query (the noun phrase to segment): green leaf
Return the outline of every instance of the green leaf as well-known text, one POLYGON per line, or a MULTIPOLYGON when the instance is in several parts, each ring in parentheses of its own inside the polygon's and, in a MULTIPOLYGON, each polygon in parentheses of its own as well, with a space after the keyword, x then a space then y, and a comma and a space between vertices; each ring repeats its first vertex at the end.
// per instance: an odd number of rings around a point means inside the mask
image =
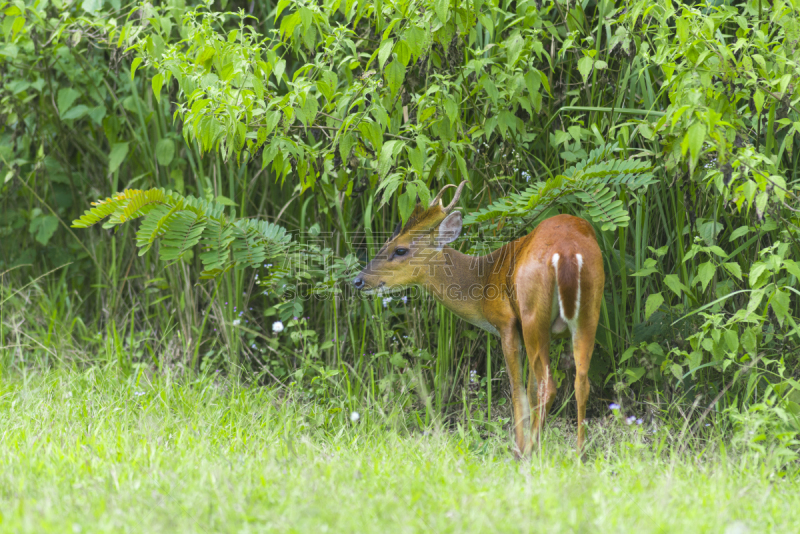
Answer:
POLYGON ((751 267, 750 272, 748 276, 750 286, 754 288, 762 286, 767 280, 770 274, 767 270, 767 265, 762 262, 755 262, 751 267))
POLYGON ((639 367, 635 368, 631 368, 625 369, 625 374, 627 377, 627 382, 629 386, 636 382, 643 377, 646 371, 644 367, 639 367))
POLYGON ((656 267, 657 263, 655 259, 651 258, 646 259, 642 268, 630 276, 636 277, 640 277, 647 276, 653 273, 658 271, 656 267))
POLYGON ((133 61, 131 65, 131 81, 133 81, 135 73, 137 69, 144 59, 140 57, 136 57, 133 61))
POLYGON ((724 263, 723 266, 728 272, 741 281, 742 279, 742 270, 739 264, 734 262, 730 262, 728 263, 724 263))
POLYGON ((162 87, 164 78, 161 72, 159 72, 153 77, 151 82, 154 95, 157 101, 160 103, 160 94, 162 87))
POLYGON ((394 50, 397 56, 397 59, 405 66, 407 66, 410 60, 412 55, 411 50, 407 42, 404 40, 398 42, 395 47, 394 50))
POLYGON ((6 43, 4 46, 0 47, 0 56, 4 56, 12 59, 16 59, 19 49, 17 45, 13 43, 6 43))
POLYGON ((113 144, 109 156, 109 164, 108 173, 110 174, 116 171, 127 156, 129 148, 129 144, 127 141, 123 143, 117 143, 113 144))
POLYGON ((394 149, 398 144, 402 144, 402 142, 397 140, 391 140, 386 142, 383 146, 379 157, 378 166, 379 178, 384 178, 388 173, 394 161, 395 153, 394 149))
POLYGON ((670 366, 670 370, 674 377, 679 380, 682 380, 683 376, 683 369, 679 364, 675 363, 674 363, 670 366))
POLYGON ((81 118, 87 114, 90 109, 86 106, 81 104, 71 108, 71 109, 62 115, 62 120, 72 120, 81 118))
POLYGON ((519 56, 524 47, 525 41, 519 34, 516 34, 508 40, 505 45, 507 54, 507 65, 512 68, 516 63, 519 56))
POLYGON ((346 165, 352 148, 355 143, 354 134, 348 133, 342 136, 339 141, 339 146, 340 156, 344 165, 346 165))
POLYGON ((75 100, 80 96, 80 92, 72 88, 59 89, 57 100, 58 109, 59 113, 63 116, 71 107, 75 100))
POLYGON ((418 148, 406 147, 409 155, 409 159, 413 167, 419 178, 423 178, 424 174, 425 155, 420 147, 416 147, 418 148))
POLYGON ((585 56, 578 61, 578 69, 583 79, 584 83, 587 83, 589 74, 591 73, 594 61, 591 57, 585 56))
POLYGON ((416 187, 412 184, 407 184, 405 193, 401 194, 398 200, 398 207, 403 225, 407 222, 416 205, 416 187))
POLYGON ((800 280, 800 267, 795 261, 787 259, 783 261, 783 266, 788 273, 792 275, 798 280, 800 280))
POLYGON ((661 292, 657 292, 649 295, 646 301, 645 308, 645 320, 649 319, 655 311, 657 311, 664 301, 664 298, 661 292))
POLYGON ((389 39, 382 42, 378 54, 378 58, 380 67, 383 68, 392 51, 394 44, 394 40, 389 39))
POLYGON ((625 350, 618 363, 620 364, 623 363, 629 359, 634 355, 637 348, 636 346, 632 346, 625 350))
POLYGON ((743 236, 749 233, 749 226, 745 225, 734 230, 729 238, 729 241, 733 241, 738 238, 743 236))
POLYGON ((757 88, 753 97, 753 101, 755 105, 757 113, 760 114, 763 108, 764 103, 765 99, 764 93, 757 88))
POLYGON ((26 20, 24 16, 20 16, 13 20, 11 40, 15 39, 17 35, 24 27, 26 20))
POLYGON ((173 140, 168 138, 163 138, 157 143, 156 150, 156 157, 159 164, 163 166, 168 166, 173 161, 175 150, 175 145, 173 140))
POLYGON ((234 201, 227 197, 222 195, 218 195, 215 199, 216 202, 225 206, 237 207, 237 205, 234 201))
POLYGON ((704 123, 696 121, 689 128, 681 145, 682 152, 685 156, 688 148, 691 158, 691 165, 693 169, 696 165, 702 150, 703 145, 706 135, 706 127, 704 123))
POLYGON ((32 234, 34 234, 35 240, 42 245, 47 245, 53 235, 58 227, 58 218, 52 215, 42 216, 32 219, 29 229, 32 234))
POLYGON ((530 96, 532 97, 538 94, 541 86, 541 80, 540 75, 536 72, 529 70, 524 77, 525 84, 530 96))
POLYGON ((98 125, 102 125, 102 121, 105 116, 107 112, 105 105, 100 105, 89 109, 88 114, 94 123, 98 125))
POLYGON ((742 345, 749 354, 755 355, 757 351, 757 336, 754 331, 753 327, 748 327, 743 333, 740 339, 742 345))
POLYGON ((728 256, 726 252, 718 246, 715 245, 708 248, 708 251, 722 258, 727 258, 728 256))
POLYGON ((399 60, 394 60, 385 68, 385 78, 393 96, 396 95, 404 80, 406 70, 404 65, 399 60))
POLYGON ((699 281, 702 285, 702 289, 704 292, 713 277, 716 271, 716 265, 711 262, 706 262, 698 266, 698 271, 695 283, 699 281))
POLYGON ((285 71, 286 65, 286 61, 282 59, 277 61, 274 68, 273 73, 276 79, 278 86, 282 79, 283 72, 285 71))
POLYGON ((281 118, 281 114, 279 111, 271 110, 266 112, 265 117, 265 137, 269 135, 274 129, 277 125, 281 118))
POLYGON ((734 352, 738 351, 739 345, 739 337, 737 332, 733 329, 729 329, 724 331, 724 338, 727 345, 730 351, 734 352))
POLYGON ((392 365, 399 368, 405 368, 408 364, 407 360, 404 359, 402 353, 396 352, 389 360, 392 365))
POLYGON ((680 280, 678 276, 679 275, 671 274, 664 277, 664 282, 678 297, 682 297, 685 290, 688 289, 680 280))
POLYGON ((448 14, 449 12, 450 0, 434 0, 434 7, 436 14, 440 21, 444 24, 447 22, 448 14))
POLYGON ((461 155, 455 153, 456 161, 457 159, 457 164, 461 173, 461 177, 460 180, 468 180, 469 176, 465 160, 461 155))
POLYGON ((84 0, 82 4, 82 9, 88 13, 94 15, 101 9, 103 4, 103 0, 84 0))
POLYGON ((197 59, 197 64, 202 66, 205 68, 210 68, 210 64, 211 60, 214 56, 216 54, 216 50, 211 46, 206 46, 198 56, 197 59))
POLYGON ((781 326, 782 326, 789 311, 790 301, 790 296, 788 292, 777 289, 774 293, 770 301, 770 303, 777 319, 781 326))
POLYGON ((311 25, 313 21, 313 15, 310 9, 302 5, 299 10, 302 25, 306 32, 311 25))

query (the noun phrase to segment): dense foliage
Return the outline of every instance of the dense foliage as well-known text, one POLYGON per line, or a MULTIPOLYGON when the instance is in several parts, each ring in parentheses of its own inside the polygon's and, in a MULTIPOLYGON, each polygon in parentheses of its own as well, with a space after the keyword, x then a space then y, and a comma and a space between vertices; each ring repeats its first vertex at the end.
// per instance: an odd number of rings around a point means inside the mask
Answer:
POLYGON ((20 332, 35 322, 23 304, 34 287, 46 285, 53 301, 44 330, 57 331, 67 346, 98 339, 100 343, 124 343, 140 346, 141 360, 243 370, 265 380, 300 384, 323 396, 333 385, 355 399, 413 388, 426 417, 472 403, 490 417, 493 394, 505 381, 497 345, 424 297, 359 300, 346 291, 355 263, 370 256, 394 224, 445 184, 469 180, 471 190, 460 200, 470 226, 461 248, 475 253, 529 231, 540 219, 566 210, 594 223, 606 263, 606 294, 591 375, 596 399, 649 403, 653 411, 674 409, 738 427, 747 417, 765 413, 778 444, 796 448, 800 413, 798 341, 798 157, 793 138, 799 129, 800 17, 791 2, 720 1, 680 4, 663 1, 496 1, 463 3, 446 0, 296 2, 186 5, 180 0, 122 6, 117 2, 0 2, 0 118, 1 203, 0 272, 4 272, 2 348, 23 359, 31 342, 20 332), (124 224, 113 237, 97 231, 76 232, 67 226, 94 200, 128 189, 155 191, 174 203, 151 208, 139 229, 124 224), (285 270, 260 261, 243 260, 251 230, 268 221, 271 231, 292 233, 308 268, 285 270), (152 251, 138 257, 135 245, 149 247, 161 235, 160 264, 152 251), (230 227, 213 248, 201 235, 230 227), (173 218, 175 203, 200 209, 173 218), (161 223, 175 220, 187 242, 161 223), (216 281, 199 282, 204 268, 216 281))

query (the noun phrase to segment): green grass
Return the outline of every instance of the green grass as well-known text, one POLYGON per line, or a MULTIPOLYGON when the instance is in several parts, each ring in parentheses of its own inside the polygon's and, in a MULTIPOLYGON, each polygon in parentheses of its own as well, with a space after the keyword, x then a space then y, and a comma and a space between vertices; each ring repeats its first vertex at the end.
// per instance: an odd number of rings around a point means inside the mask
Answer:
POLYGON ((239 386, 217 379, 179 380, 168 374, 150 378, 145 373, 125 375, 95 366, 86 370, 4 371, 0 380, 0 532, 726 532, 727 527, 789 533, 800 523, 800 489, 796 476, 776 477, 765 456, 729 452, 714 441, 679 455, 670 441, 677 433, 662 425, 655 433, 608 420, 590 425, 593 440, 584 465, 575 460, 571 425, 558 422, 548 427, 543 449, 529 462, 513 462, 504 431, 484 438, 465 430, 412 432, 398 409, 390 416, 376 408, 363 413, 357 425, 350 422, 350 415, 318 404, 298 393, 239 386))

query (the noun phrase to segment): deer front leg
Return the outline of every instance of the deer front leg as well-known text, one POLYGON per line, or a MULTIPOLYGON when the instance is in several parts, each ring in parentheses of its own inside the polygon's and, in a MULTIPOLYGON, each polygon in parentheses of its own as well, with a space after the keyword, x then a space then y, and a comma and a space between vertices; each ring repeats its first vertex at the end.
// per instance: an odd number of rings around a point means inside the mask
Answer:
POLYGON ((520 336, 515 324, 508 324, 501 332, 502 347, 511 386, 515 441, 515 454, 519 459, 526 453, 527 437, 530 427, 530 410, 526 391, 522 376, 522 368, 520 358, 520 336))

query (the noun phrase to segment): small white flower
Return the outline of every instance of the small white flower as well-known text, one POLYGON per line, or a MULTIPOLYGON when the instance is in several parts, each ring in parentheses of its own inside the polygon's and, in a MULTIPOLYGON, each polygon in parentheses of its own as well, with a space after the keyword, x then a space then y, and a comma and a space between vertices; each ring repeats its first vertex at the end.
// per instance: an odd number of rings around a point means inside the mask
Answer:
POLYGON ((386 297, 382 300, 383 304, 383 308, 387 308, 389 303, 392 302, 393 298, 391 297, 386 297))
POLYGON ((143 391, 137 391, 133 394, 138 397, 141 396, 145 395, 145 392, 143 391))
POLYGON ((272 326, 272 329, 274 333, 279 333, 283 331, 284 330, 284 326, 282 322, 280 321, 275 321, 272 326))
POLYGON ((628 416, 630 417, 626 418, 626 423, 629 425, 633 424, 636 420, 636 417, 634 416, 628 416))
POLYGON ((240 325, 241 321, 240 319, 236 319, 232 321, 233 326, 237 326, 240 325))
POLYGON ((351 412, 350 417, 351 422, 354 423, 358 422, 360 418, 360 417, 359 413, 354 411, 355 412, 351 412))
POLYGON ((251 346, 251 348, 255 349, 256 348, 256 344, 254 342, 251 346))
POLYGON ((408 298, 407 296, 403 296, 402 295, 401 300, 403 303, 404 304, 406 304, 408 300, 408 298))

